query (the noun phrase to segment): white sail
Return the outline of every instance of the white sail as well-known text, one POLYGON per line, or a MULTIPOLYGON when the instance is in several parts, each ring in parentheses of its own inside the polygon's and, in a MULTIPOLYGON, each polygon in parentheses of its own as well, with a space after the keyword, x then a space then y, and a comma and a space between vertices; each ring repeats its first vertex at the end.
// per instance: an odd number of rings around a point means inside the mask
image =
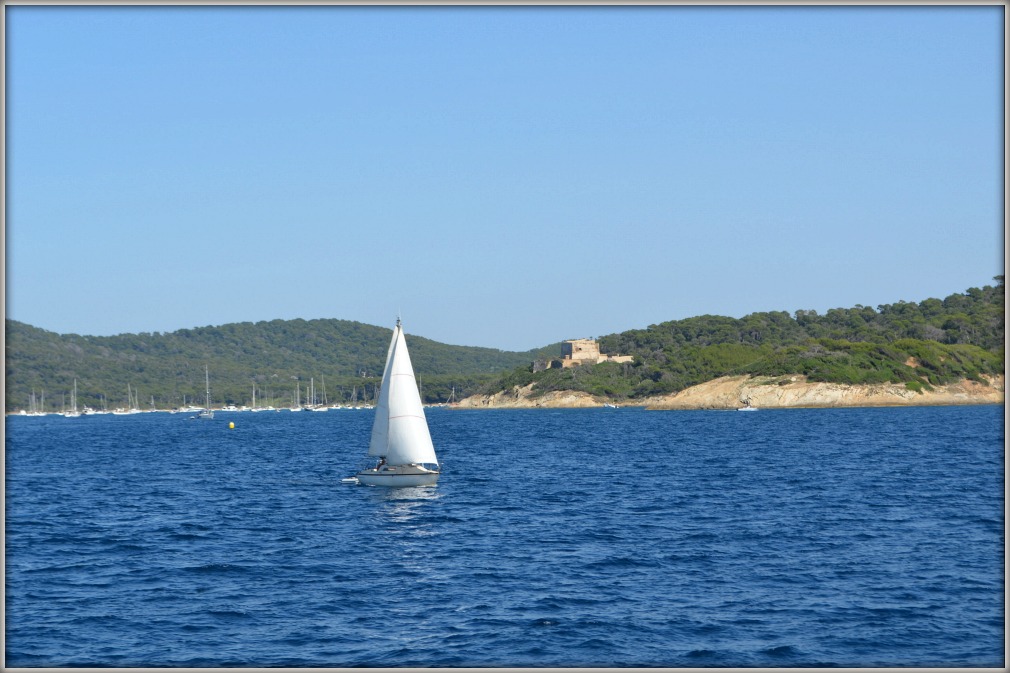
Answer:
POLYGON ((386 361, 380 385, 380 392, 376 406, 368 453, 369 456, 385 457, 387 451, 389 418, 389 395, 390 387, 389 382, 394 350, 397 344, 398 335, 401 329, 398 323, 394 329, 390 344, 388 348, 386 361))
POLYGON ((384 456, 388 465, 406 465, 414 463, 438 464, 424 413, 402 328, 398 323, 395 329, 387 358, 368 455, 384 456))

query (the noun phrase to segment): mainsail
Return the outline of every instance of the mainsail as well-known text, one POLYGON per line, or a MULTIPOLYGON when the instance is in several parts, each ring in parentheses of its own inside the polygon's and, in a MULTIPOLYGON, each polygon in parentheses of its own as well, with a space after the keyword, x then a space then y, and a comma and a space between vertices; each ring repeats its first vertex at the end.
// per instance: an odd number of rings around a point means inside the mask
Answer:
POLYGON ((390 370, 392 364, 394 350, 396 346, 400 325, 398 320, 387 352, 387 356, 381 381, 379 394, 375 409, 375 413, 369 446, 368 456, 384 457, 386 453, 388 438, 389 412, 390 370))

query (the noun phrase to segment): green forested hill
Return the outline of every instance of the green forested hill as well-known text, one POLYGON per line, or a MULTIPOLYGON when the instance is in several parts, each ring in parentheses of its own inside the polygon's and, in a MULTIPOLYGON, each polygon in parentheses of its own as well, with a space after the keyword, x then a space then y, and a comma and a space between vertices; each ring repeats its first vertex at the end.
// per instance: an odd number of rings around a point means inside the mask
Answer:
MULTIPOLYGON (((6 320, 6 411, 26 408, 33 390, 39 398, 44 390, 47 410, 59 410, 77 378, 79 406, 101 407, 103 395, 109 409, 126 405, 128 387, 137 392, 142 408, 149 408, 152 395, 158 408, 174 408, 186 400, 203 401, 205 364, 209 365, 213 403, 249 404, 255 382, 258 403, 289 406, 297 386, 304 392, 311 379, 318 394, 325 385, 328 402, 349 400, 356 391, 359 400, 372 394, 381 374, 392 330, 345 320, 296 320, 234 324, 181 330, 170 333, 145 333, 100 337, 53 333, 11 320, 6 320)), ((528 363, 534 358, 557 354, 559 346, 522 353, 486 348, 451 346, 413 335, 409 339, 412 360, 427 402, 445 401, 455 386, 457 397, 471 393, 497 373, 528 363)))
MULTIPOLYGON (((954 380, 1004 372, 1004 289, 1001 275, 995 287, 987 286, 940 299, 829 310, 822 316, 813 311, 755 313, 739 319, 706 315, 601 337, 602 352, 634 355, 635 362, 532 373, 531 361, 559 357, 560 344, 522 353, 442 344, 410 335, 411 356, 427 402, 444 402, 454 387, 457 397, 535 383, 534 391, 580 390, 624 401, 675 391, 725 375, 748 374, 762 375, 803 374, 814 380, 845 383, 902 382, 914 390, 954 380)), ((232 324, 152 334, 130 334, 105 337, 62 335, 6 320, 6 411, 27 408, 31 393, 45 393, 47 410, 58 410, 78 379, 79 405, 118 407, 125 405, 128 386, 137 393, 142 406, 149 406, 152 395, 158 408, 172 408, 187 400, 203 400, 205 363, 209 367, 214 404, 249 404, 255 382, 259 403, 288 407, 297 386, 304 392, 311 378, 318 393, 325 385, 328 402, 370 398, 380 377, 391 330, 344 320, 298 320, 232 324)))
POLYGON ((487 385, 482 392, 491 393, 534 382, 534 394, 558 390, 579 390, 616 399, 633 399, 673 392, 722 376, 746 374, 761 375, 804 374, 811 380, 844 383, 904 382, 909 388, 917 390, 963 378, 980 380, 981 375, 1004 372, 1004 278, 998 275, 996 287, 988 286, 938 299, 845 309, 832 309, 821 315, 814 311, 754 313, 739 319, 708 315, 670 322, 599 338, 602 353, 634 355, 634 364, 605 364, 533 373, 529 367, 513 370, 487 385))

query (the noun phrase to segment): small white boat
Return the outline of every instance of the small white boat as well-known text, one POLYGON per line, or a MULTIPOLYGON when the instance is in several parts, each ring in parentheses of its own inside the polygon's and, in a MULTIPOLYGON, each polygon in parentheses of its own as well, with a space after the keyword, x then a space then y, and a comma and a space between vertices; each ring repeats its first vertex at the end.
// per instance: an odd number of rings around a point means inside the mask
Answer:
POLYGON ((398 318, 387 356, 367 455, 380 458, 375 467, 359 471, 356 476, 360 483, 373 486, 411 487, 416 486, 434 486, 440 474, 438 464, 400 321, 398 318))

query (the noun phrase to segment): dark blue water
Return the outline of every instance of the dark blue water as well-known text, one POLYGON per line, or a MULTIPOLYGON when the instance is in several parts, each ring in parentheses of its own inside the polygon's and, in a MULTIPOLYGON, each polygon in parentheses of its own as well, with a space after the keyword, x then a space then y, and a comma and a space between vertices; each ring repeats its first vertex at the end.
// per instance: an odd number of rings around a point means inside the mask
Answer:
POLYGON ((11 666, 761 666, 1002 666, 1004 649, 1004 514, 1003 407, 761 411, 757 413, 606 410, 428 411, 430 427, 444 471, 437 488, 392 490, 339 484, 363 461, 372 412, 219 414, 213 422, 187 420, 181 415, 9 418, 6 423, 6 665, 11 666))

